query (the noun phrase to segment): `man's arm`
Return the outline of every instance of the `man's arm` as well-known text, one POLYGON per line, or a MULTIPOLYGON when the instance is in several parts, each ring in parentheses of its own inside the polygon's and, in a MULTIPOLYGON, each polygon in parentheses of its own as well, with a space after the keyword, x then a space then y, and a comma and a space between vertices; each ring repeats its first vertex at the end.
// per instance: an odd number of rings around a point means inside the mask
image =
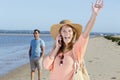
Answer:
POLYGON ((42 51, 40 57, 41 59, 44 55, 45 51, 45 46, 42 46, 41 49, 42 51))
POLYGON ((32 47, 30 45, 29 54, 29 58, 31 55, 31 51, 32 47))

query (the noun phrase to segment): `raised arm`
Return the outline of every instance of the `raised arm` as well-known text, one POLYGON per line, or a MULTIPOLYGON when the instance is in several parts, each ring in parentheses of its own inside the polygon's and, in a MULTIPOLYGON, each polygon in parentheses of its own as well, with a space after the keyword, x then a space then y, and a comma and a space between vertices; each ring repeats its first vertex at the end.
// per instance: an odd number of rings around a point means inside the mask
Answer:
POLYGON ((101 9, 102 9, 103 5, 103 0, 96 0, 96 3, 94 5, 92 2, 92 14, 89 21, 88 22, 85 29, 83 33, 83 35, 86 39, 87 35, 88 37, 94 25, 96 18, 96 17, 101 9))

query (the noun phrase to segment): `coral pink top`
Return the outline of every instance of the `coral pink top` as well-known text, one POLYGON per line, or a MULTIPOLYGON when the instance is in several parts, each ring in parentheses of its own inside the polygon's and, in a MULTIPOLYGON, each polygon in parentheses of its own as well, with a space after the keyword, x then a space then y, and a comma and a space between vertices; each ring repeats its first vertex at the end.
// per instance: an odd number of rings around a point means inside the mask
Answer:
MULTIPOLYGON (((73 57, 72 50, 69 51, 65 53, 64 54, 63 64, 61 66, 60 63, 61 60, 59 56, 60 55, 56 56, 56 58, 52 60, 49 56, 46 56, 44 60, 43 65, 45 69, 50 70, 50 79, 48 80, 72 80, 72 78, 74 70, 74 62, 73 57)), ((89 37, 85 39, 83 36, 83 35, 82 33, 78 40, 74 45, 73 48, 74 46, 74 50, 76 54, 78 61, 81 62, 85 52, 88 41, 88 39, 89 37)))

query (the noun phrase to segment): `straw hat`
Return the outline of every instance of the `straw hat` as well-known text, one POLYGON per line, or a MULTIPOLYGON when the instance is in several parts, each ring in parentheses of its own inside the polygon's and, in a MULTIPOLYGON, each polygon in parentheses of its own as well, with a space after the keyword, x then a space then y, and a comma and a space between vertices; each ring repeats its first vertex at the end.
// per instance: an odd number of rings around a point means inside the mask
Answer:
POLYGON ((67 24, 73 27, 76 31, 77 35, 77 39, 78 39, 82 31, 82 26, 79 24, 72 23, 70 20, 62 20, 59 24, 55 24, 51 26, 50 32, 52 37, 55 39, 56 39, 56 38, 59 33, 60 28, 65 25, 67 24))

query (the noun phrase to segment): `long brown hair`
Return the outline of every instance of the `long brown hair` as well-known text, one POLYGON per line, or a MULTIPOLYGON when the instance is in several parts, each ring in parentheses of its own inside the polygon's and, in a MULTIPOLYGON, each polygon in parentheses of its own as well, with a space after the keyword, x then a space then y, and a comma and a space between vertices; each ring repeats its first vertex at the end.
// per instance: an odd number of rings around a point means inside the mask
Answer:
MULTIPOLYGON (((67 26, 71 27, 73 31, 73 38, 72 39, 68 45, 69 46, 65 46, 65 44, 63 40, 61 41, 62 43, 62 45, 59 50, 57 54, 57 55, 62 52, 67 52, 71 50, 72 50, 74 43, 76 42, 77 36, 76 30, 70 25, 68 24, 64 24, 67 26)), ((61 32, 62 28, 62 26, 59 30, 59 34, 61 32)), ((54 48, 56 47, 55 45, 54 48)))

